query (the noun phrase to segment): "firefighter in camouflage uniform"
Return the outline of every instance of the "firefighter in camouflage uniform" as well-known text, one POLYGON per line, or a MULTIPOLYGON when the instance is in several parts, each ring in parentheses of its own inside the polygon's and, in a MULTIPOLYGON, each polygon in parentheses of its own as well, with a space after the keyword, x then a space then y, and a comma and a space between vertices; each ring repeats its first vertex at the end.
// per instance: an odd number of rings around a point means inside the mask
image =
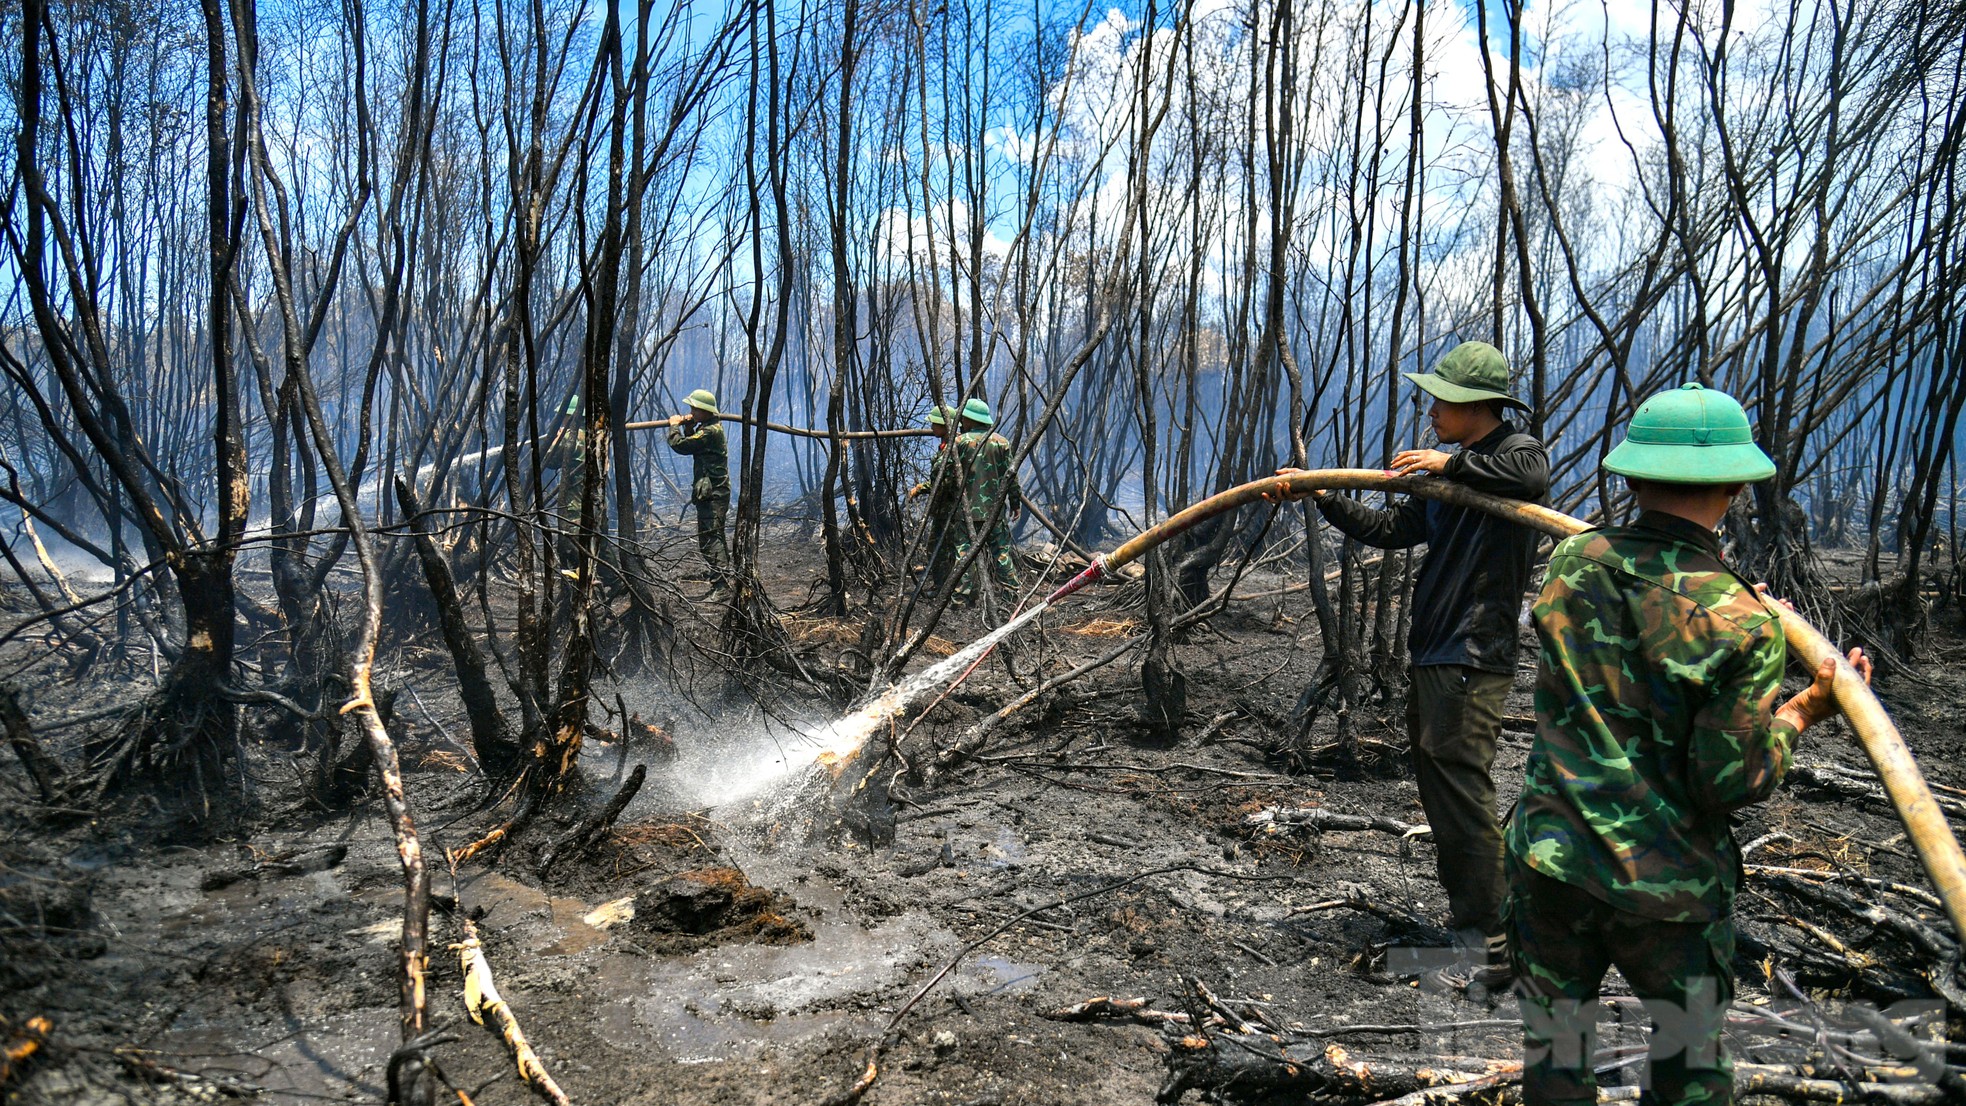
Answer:
MULTIPOLYGON (((1787 653, 1778 610, 1725 564, 1715 529, 1744 485, 1774 475, 1775 466, 1755 444, 1742 407, 1725 394, 1690 384, 1646 400, 1602 467, 1628 478, 1641 513, 1631 525, 1584 532, 1557 545, 1532 614, 1541 648, 1535 696, 1537 728, 1523 791, 1506 831, 1510 893, 1506 914, 1525 1033, 1524 1098, 1530 1105, 1597 1102, 1592 1061, 1597 995, 1607 968, 1617 965, 1654 1022, 1644 1102, 1724 1105, 1732 1100, 1731 1066, 1718 1038, 1733 991, 1733 900, 1740 874, 1740 856, 1729 831, 1728 813, 1767 797, 1786 772, 1800 731, 1834 713, 1834 660, 1825 660, 1810 687, 1776 708, 1787 653)), ((1853 649, 1848 660, 1867 681, 1870 661, 1853 649)))
POLYGON ((691 502, 696 510, 698 549, 712 577, 711 599, 725 594, 729 586, 729 557, 724 530, 731 498, 726 437, 712 392, 697 388, 685 399, 690 411, 673 417, 667 439, 671 450, 693 458, 691 502))
POLYGON ((940 588, 954 563, 958 535, 952 529, 956 506, 961 494, 961 476, 956 470, 953 443, 957 433, 958 411, 950 406, 937 404, 926 415, 926 422, 936 433, 940 443, 931 461, 929 477, 908 491, 909 499, 929 496, 925 511, 929 559, 924 570, 928 587, 940 588))
POLYGON ((959 563, 979 540, 983 547, 972 572, 965 575, 954 597, 960 604, 975 601, 975 582, 984 571, 992 574, 1001 593, 1013 603, 1020 585, 1010 534, 1010 519, 1021 511, 1021 496, 1009 441, 993 431, 994 419, 988 404, 979 397, 969 399, 960 410, 961 432, 954 444, 955 463, 962 478, 962 506, 967 515, 966 522, 960 513, 952 523, 959 539, 953 558, 959 563))
POLYGON ((569 398, 564 408, 564 424, 543 452, 541 468, 558 473, 558 510, 560 517, 560 531, 554 543, 557 555, 563 564, 561 573, 571 579, 578 574, 572 569, 564 566, 576 564, 579 554, 578 540, 583 518, 583 500, 586 480, 584 427, 580 418, 580 397, 576 395, 569 398))

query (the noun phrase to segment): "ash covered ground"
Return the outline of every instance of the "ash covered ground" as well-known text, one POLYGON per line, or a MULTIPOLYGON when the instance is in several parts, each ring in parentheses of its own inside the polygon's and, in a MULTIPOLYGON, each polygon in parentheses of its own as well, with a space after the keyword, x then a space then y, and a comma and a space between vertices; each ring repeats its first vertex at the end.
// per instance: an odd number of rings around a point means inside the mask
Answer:
MULTIPOLYGON (((659 678, 622 679, 602 692, 663 729, 676 756, 646 727, 586 748, 587 793, 501 855, 450 875, 435 857, 497 821, 454 737, 466 731, 441 653, 405 650, 385 660, 417 694, 397 710, 412 798, 444 908, 431 915, 433 1055, 450 1081, 482 1106, 532 1101, 498 1036, 464 1016, 454 910, 473 914, 501 991, 549 1069, 575 1103, 817 1103, 845 1093, 868 1069, 869 1047, 886 1036, 864 1103, 1149 1103, 1163 1090, 1183 1029, 1118 1019, 1062 1020, 1061 1010, 1097 997, 1147 998, 1147 1009, 1216 1017, 1196 1003, 1198 981, 1231 1016, 1331 1043, 1386 1067, 1471 1065, 1520 1057, 1514 1003, 1432 993, 1413 979, 1445 911, 1428 838, 1381 831, 1267 832, 1250 818, 1273 806, 1423 821, 1403 760, 1397 703, 1362 711, 1357 766, 1293 770, 1274 754, 1321 652, 1302 592, 1239 601, 1174 649, 1189 685, 1181 738, 1160 741, 1140 712, 1138 660, 1132 656, 1066 686, 1001 727, 975 756, 896 800, 891 842, 840 832, 806 733, 833 712, 680 711, 659 678), (642 763, 650 782, 604 841, 539 868, 544 848, 642 763)), ((331 816, 279 798, 299 770, 289 751, 259 742, 240 766, 260 805, 216 838, 169 829, 144 801, 38 808, 9 764, 0 902, 6 911, 0 1017, 49 1019, 48 1045, 7 1079, 10 1100, 29 1104, 381 1101, 397 1030, 394 940, 401 922, 400 870, 378 803, 331 816)), ((1864 760, 1839 722, 1808 734, 1795 778, 1736 827, 1755 865, 1739 903, 1741 1004, 1802 1025, 1840 1017, 1847 1004, 1924 1003, 1923 1032, 1948 1028, 1932 984, 1955 969, 1893 922, 1834 908, 1803 892, 1833 876, 1865 903, 1950 934, 1889 808, 1866 788, 1864 760)), ((1082 594, 985 664, 905 740, 924 760, 1035 681, 1105 652, 1138 626, 1123 584, 1082 594)), ((1962 657, 1959 642, 1935 628, 1922 679, 1887 678, 1879 688, 1942 800, 1966 795, 1966 711, 1937 674, 1962 657)), ((1504 804, 1514 799, 1528 748, 1533 643, 1527 630, 1496 775, 1504 804)), ((37 690, 35 719, 81 714, 139 689, 105 679, 37 690)), ((857 620, 791 619, 816 664, 852 643, 857 620)), ((1643 1043, 1636 1012, 1614 1004, 1628 1021, 1606 1027, 1609 1048, 1643 1043)), ((945 619, 937 634, 958 643, 986 629, 973 611, 945 619)), ((774 594, 798 594, 817 566, 781 563, 774 594)), ((1747 1053, 1797 1046, 1741 1029, 1733 1039, 1747 1053)), ((57 752, 86 740, 84 725, 48 734, 57 752)), ((1256 574, 1240 590, 1278 591, 1288 580, 1256 574)))

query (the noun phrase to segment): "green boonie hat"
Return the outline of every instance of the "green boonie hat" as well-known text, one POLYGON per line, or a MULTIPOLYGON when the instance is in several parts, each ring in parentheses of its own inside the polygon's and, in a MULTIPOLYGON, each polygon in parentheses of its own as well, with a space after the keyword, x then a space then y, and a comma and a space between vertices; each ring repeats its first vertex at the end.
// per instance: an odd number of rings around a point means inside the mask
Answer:
POLYGON ((1751 425, 1740 403, 1725 393, 1690 383, 1645 399, 1629 422, 1625 439, 1602 460, 1603 470, 1629 477, 1678 484, 1711 485, 1756 482, 1775 475, 1776 465, 1754 442, 1751 425))
POLYGON ((948 424, 952 417, 957 415, 957 411, 950 406, 938 404, 932 407, 926 415, 926 422, 933 426, 943 426, 948 424))
POLYGON ((1456 346, 1436 361, 1431 373, 1402 373, 1403 377, 1437 398, 1450 403, 1465 403, 1494 400, 1527 413, 1529 405, 1509 395, 1509 368, 1506 358, 1496 347, 1481 341, 1467 341, 1456 346))
POLYGON ((710 390, 700 388, 691 392, 686 399, 686 403, 692 407, 714 415, 718 413, 715 396, 710 390))
POLYGON ((989 406, 981 397, 972 397, 966 401, 961 409, 960 414, 963 419, 981 424, 986 427, 993 427, 994 419, 989 406))

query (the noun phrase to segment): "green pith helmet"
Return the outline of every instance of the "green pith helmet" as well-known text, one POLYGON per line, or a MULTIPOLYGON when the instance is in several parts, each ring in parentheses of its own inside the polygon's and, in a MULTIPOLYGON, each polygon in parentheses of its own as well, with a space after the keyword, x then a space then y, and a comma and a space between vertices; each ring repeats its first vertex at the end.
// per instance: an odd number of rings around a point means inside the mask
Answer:
POLYGON ((948 405, 939 404, 932 407, 926 415, 926 421, 929 425, 939 427, 947 425, 958 412, 948 405))
POLYGON ((1454 404, 1493 400, 1526 413, 1530 406, 1509 396, 1510 372, 1506 358, 1496 347, 1481 341, 1467 341, 1458 345, 1437 360, 1430 373, 1402 373, 1404 377, 1438 399, 1454 404))
POLYGON ((965 402, 960 411, 961 418, 967 421, 977 423, 986 428, 994 426, 994 418, 987 402, 980 397, 972 397, 965 402))
POLYGON ((691 392, 686 399, 687 405, 698 410, 714 415, 718 413, 716 399, 713 393, 706 389, 699 388, 691 392))
POLYGON ((1689 383, 1644 400, 1628 424, 1625 439, 1602 460, 1605 471, 1640 479, 1679 484, 1718 485, 1760 481, 1776 474, 1776 465, 1754 442, 1751 425, 1741 405, 1728 394, 1689 383))

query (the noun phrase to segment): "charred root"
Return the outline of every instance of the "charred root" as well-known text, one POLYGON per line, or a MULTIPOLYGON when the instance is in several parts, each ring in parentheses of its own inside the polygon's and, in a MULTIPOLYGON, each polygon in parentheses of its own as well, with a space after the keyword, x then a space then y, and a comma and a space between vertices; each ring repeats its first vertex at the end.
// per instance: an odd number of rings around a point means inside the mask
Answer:
POLYGON ((220 691, 220 674, 210 651, 193 649, 183 654, 166 676, 162 686, 142 702, 108 737, 93 743, 86 750, 94 775, 94 795, 100 796, 142 787, 155 795, 166 810, 200 824, 209 823, 243 799, 226 770, 238 753, 238 710, 220 691))
POLYGON ((43 802, 55 802, 60 796, 63 783, 63 772, 60 766, 38 743, 31 731, 25 711, 20 703, 18 689, 10 685, 0 685, 0 728, 4 729, 9 744, 27 772, 43 802))
POLYGON ((638 764, 618 791, 600 811, 584 820, 569 833, 552 843, 539 855, 538 868, 543 873, 551 869, 557 860, 564 856, 578 855, 602 840, 645 783, 647 766, 638 764))

